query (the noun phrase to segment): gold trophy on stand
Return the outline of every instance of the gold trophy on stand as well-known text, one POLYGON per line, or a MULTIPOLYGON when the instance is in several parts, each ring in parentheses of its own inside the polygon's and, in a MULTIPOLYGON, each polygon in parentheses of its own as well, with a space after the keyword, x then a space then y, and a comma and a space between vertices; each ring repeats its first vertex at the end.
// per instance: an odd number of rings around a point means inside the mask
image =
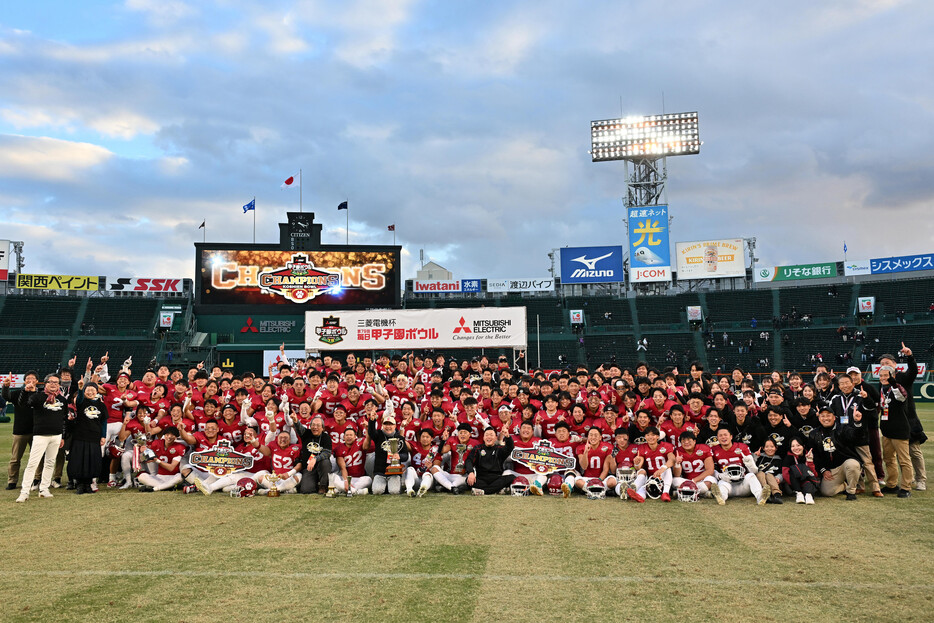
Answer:
POLYGON ((279 475, 271 471, 266 477, 270 484, 269 492, 267 497, 279 497, 280 493, 278 489, 277 484, 281 478, 279 475))
POLYGON ((404 467, 401 463, 398 457, 399 450, 402 440, 397 437, 393 437, 386 440, 382 445, 382 449, 387 452, 390 456, 385 472, 385 476, 397 476, 402 475, 404 471, 404 467))

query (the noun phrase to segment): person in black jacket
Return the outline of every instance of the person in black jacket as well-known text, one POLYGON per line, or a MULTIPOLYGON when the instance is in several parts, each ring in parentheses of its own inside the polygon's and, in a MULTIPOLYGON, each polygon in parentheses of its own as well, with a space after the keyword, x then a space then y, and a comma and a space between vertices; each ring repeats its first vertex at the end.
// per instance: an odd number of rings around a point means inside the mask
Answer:
POLYGON ((733 413, 734 420, 733 425, 736 432, 734 436, 735 441, 745 444, 753 453, 758 452, 761 448, 766 436, 762 426, 757 418, 749 415, 748 411, 748 407, 743 401, 734 406, 733 413))
POLYGON ((380 495, 386 493, 397 495, 402 492, 402 475, 386 475, 386 469, 391 459, 395 459, 404 467, 408 459, 408 448, 404 438, 397 430, 397 425, 394 415, 387 411, 382 417, 382 425, 379 431, 376 427, 376 411, 371 415, 368 424, 368 438, 374 453, 374 470, 373 483, 371 488, 373 495, 380 495), (398 439, 396 452, 392 453, 391 439, 398 439))
POLYGON ((23 390, 27 396, 27 404, 32 408, 33 420, 33 436, 29 461, 25 471, 20 495, 16 501, 21 503, 28 501, 31 484, 39 465, 44 458, 42 477, 39 487, 39 497, 49 498, 53 497, 49 489, 55 465, 58 449, 63 446, 63 435, 65 419, 68 411, 66 399, 60 394, 60 377, 54 374, 50 374, 45 377, 44 391, 38 391, 35 380, 25 384, 23 390))
POLYGON ((880 417, 880 430, 882 437, 883 458, 886 470, 885 487, 881 488, 883 493, 896 493, 899 498, 909 498, 911 484, 913 480, 913 468, 909 450, 910 426, 907 413, 908 392, 903 386, 897 383, 895 367, 884 365, 879 369, 880 391, 879 413, 880 417))
MULTIPOLYGON (((15 490, 18 480, 22 457, 27 447, 32 445, 33 427, 32 408, 27 404, 28 396, 23 388, 12 390, 12 374, 2 380, 2 397, 14 406, 13 436, 8 474, 7 490, 15 490)), ((24 376, 24 382, 35 386, 38 381, 38 373, 34 371, 28 371, 24 376)))
POLYGON ((811 505, 815 503, 813 497, 817 492, 820 485, 820 481, 807 464, 806 448, 801 439, 793 438, 790 444, 790 450, 783 460, 782 473, 784 482, 786 482, 788 487, 796 496, 796 503, 811 505))
POLYGON ((837 422, 833 412, 828 406, 820 407, 819 416, 820 426, 811 433, 809 440, 815 467, 821 479, 821 494, 830 498, 845 488, 847 501, 856 500, 856 490, 861 474, 861 462, 856 447, 867 443, 867 427, 863 425, 861 412, 855 411, 851 424, 841 424, 837 422))
MULTIPOLYGON (((878 416, 870 419, 868 423, 869 429, 869 446, 877 480, 881 485, 884 480, 885 475, 884 466, 882 458, 881 438, 878 421, 878 416)), ((878 405, 879 401, 879 392, 874 386, 863 380, 861 371, 858 367, 852 366, 846 371, 854 383, 855 391, 860 392, 865 390, 874 404, 878 405)))
POLYGON ((328 489, 331 470, 332 438, 324 429, 324 421, 319 415, 311 420, 309 427, 305 427, 296 417, 293 422, 293 426, 301 446, 299 462, 302 466, 298 492, 302 494, 310 494, 317 492, 325 495, 328 489))
POLYGON ((883 497, 873 463, 869 443, 873 428, 877 427, 876 420, 876 402, 872 400, 866 390, 856 391, 850 375, 845 374, 837 377, 838 391, 831 397, 829 406, 834 412, 837 422, 843 425, 849 424, 853 419, 854 413, 858 411, 862 413, 862 422, 867 427, 866 444, 857 446, 857 451, 861 460, 866 481, 866 488, 870 490, 875 497, 883 497))
POLYGON ((510 456, 514 446, 512 437, 502 431, 498 435, 494 427, 487 427, 483 434, 483 444, 474 447, 469 454, 465 464, 465 470, 467 474, 467 484, 472 488, 474 495, 480 495, 497 493, 509 487, 515 478, 514 474, 504 474, 505 468, 505 462, 510 456))
MULTIPOLYGON (((896 382, 904 388, 907 394, 906 405, 906 413, 909 424, 909 453, 912 463, 915 489, 920 490, 926 490, 926 468, 921 446, 927 439, 917 413, 914 401, 914 384, 918 374, 918 367, 911 350, 903 342, 900 352, 906 359, 906 372, 896 372, 895 377, 896 382)), ((885 353, 880 359, 880 364, 893 366, 897 368, 894 356, 885 353)))
POLYGON ((105 445, 107 434, 107 409, 98 394, 98 386, 94 383, 89 383, 84 387, 84 392, 75 396, 74 403, 76 409, 74 415, 70 416, 66 424, 72 436, 68 465, 68 476, 76 481, 76 494, 91 493, 91 481, 100 473, 102 461, 101 448, 105 445))

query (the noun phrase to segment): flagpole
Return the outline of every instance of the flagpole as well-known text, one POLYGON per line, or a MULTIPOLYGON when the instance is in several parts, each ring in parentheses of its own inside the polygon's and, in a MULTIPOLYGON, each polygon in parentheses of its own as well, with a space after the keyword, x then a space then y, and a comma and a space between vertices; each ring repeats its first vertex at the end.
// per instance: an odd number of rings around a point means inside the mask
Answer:
POLYGON ((299 184, 300 190, 300 212, 302 212, 302 171, 300 168, 300 186, 299 184))
POLYGON ((256 216, 255 197, 254 195, 253 202, 253 210, 254 214, 253 223, 253 244, 255 244, 255 238, 256 216))
POLYGON ((348 203, 348 207, 346 211, 347 212, 346 217, 346 244, 349 245, 349 202, 345 199, 345 203, 346 201, 348 203))
POLYGON ((204 227, 202 227, 203 231, 203 243, 206 243, 206 219, 203 219, 203 221, 204 227))

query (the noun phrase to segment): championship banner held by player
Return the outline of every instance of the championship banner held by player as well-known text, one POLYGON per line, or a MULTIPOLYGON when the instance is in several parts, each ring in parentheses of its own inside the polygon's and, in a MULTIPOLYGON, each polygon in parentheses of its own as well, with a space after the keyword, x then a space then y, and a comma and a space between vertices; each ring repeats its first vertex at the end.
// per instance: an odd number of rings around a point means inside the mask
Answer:
POLYGON ((514 448, 510 458, 514 461, 524 465, 538 474, 545 475, 555 472, 561 472, 574 469, 576 465, 576 459, 554 448, 549 440, 539 440, 533 444, 531 448, 514 448))
POLYGON ((17 274, 15 287, 19 289, 32 289, 55 290, 95 291, 99 290, 103 280, 99 277, 93 276, 51 275, 17 274))
POLYGON ((349 311, 306 311, 305 347, 307 351, 323 350, 401 350, 435 348, 527 348, 526 307, 500 307, 499 308, 349 311))
POLYGON ((229 440, 220 438, 213 447, 205 451, 190 453, 189 462, 192 467, 204 472, 207 472, 217 477, 228 476, 237 472, 250 469, 253 464, 253 456, 238 452, 233 448, 229 440))

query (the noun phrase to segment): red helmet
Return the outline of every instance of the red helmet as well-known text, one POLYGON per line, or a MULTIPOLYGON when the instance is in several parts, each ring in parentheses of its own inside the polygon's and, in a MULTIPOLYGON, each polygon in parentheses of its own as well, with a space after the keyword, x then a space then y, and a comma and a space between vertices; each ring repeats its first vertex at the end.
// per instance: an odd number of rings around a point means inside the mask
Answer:
POLYGON ((246 477, 239 479, 231 495, 233 497, 238 497, 242 498, 247 497, 252 497, 255 495, 257 488, 257 484, 253 479, 246 477))
POLYGON ((510 491, 513 496, 528 496, 530 484, 528 479, 523 476, 517 476, 510 486, 510 491))
POLYGON ((676 492, 679 500, 686 502, 696 502, 699 498, 699 489, 696 483, 693 480, 687 479, 678 485, 676 492))
POLYGON ((549 478, 547 482, 547 490, 550 495, 557 496, 563 496, 562 487, 564 481, 561 475, 557 473, 553 473, 549 478))
POLYGON ((115 439, 108 445, 108 452, 111 458, 116 459, 120 459, 124 453, 124 449, 122 443, 115 439))
POLYGON ((586 481, 586 492, 588 499, 605 499, 606 495, 606 487, 603 481, 597 478, 591 478, 586 481))

